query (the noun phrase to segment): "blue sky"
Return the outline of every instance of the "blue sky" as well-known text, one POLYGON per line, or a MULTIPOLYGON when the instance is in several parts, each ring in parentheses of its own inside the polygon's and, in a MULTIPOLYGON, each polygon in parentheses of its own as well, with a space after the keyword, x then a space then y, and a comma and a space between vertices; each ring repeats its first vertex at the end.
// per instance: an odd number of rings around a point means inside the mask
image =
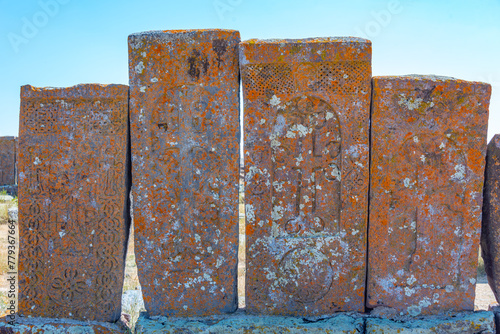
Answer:
POLYGON ((123 0, 0 0, 0 121, 0 136, 18 134, 20 85, 65 87, 81 83, 128 83, 127 35, 136 32, 161 29, 226 28, 239 30, 243 40, 253 38, 296 38, 330 36, 356 36, 368 38, 373 42, 373 75, 430 74, 445 75, 463 79, 489 82, 493 87, 488 138, 500 131, 500 0, 455 0, 451 1, 409 0, 301 0, 194 0, 190 1, 146 0, 141 1, 123 0))

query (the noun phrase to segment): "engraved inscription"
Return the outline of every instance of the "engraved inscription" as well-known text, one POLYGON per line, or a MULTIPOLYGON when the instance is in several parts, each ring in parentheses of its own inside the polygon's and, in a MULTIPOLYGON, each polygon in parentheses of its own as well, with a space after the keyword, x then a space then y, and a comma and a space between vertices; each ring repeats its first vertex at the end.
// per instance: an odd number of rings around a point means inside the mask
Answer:
MULTIPOLYGON (((447 234, 442 238, 440 249, 452 249, 454 245, 461 245, 464 219, 461 209, 465 204, 465 181, 467 177, 467 164, 464 153, 456 146, 454 140, 443 134, 430 135, 424 134, 417 134, 407 139, 401 146, 397 156, 400 160, 398 164, 397 187, 392 196, 389 214, 391 218, 391 240, 404 243, 401 266, 407 273, 418 272, 418 267, 424 265, 431 270, 443 271, 450 267, 443 256, 433 256, 431 260, 420 260, 429 258, 425 245, 427 241, 443 233, 437 224, 431 222, 447 217, 447 225, 452 227, 454 233, 447 234), (411 203, 403 206, 398 202, 411 203), (397 213, 393 208, 398 208, 397 213)), ((459 277, 454 273, 453 282, 458 282, 459 277)), ((450 282, 443 281, 443 286, 450 282)))
POLYGON ((296 98, 287 103, 284 110, 280 110, 271 135, 271 140, 273 167, 272 179, 273 193, 273 221, 278 227, 280 237, 316 235, 318 233, 334 234, 338 232, 340 219, 341 173, 341 132, 339 119, 334 110, 324 101, 316 97, 308 96, 296 98))
MULTIPOLYGON (((184 270, 197 268, 202 261, 209 257, 217 245, 212 234, 219 224, 219 209, 220 185, 219 168, 213 168, 219 165, 219 155, 211 149, 212 114, 209 105, 211 95, 205 87, 187 84, 165 90, 159 99, 165 101, 156 106, 152 114, 150 129, 152 148, 156 155, 153 164, 152 180, 154 185, 153 200, 160 207, 169 209, 155 215, 155 219, 163 221, 165 226, 171 226, 172 233, 162 240, 162 252, 168 260, 174 263, 182 261, 184 270), (190 137, 193 143, 188 150, 178 142, 190 137)), ((163 231, 158 231, 158 235, 162 235, 163 231)), ((173 272, 179 270, 172 267, 173 272)))

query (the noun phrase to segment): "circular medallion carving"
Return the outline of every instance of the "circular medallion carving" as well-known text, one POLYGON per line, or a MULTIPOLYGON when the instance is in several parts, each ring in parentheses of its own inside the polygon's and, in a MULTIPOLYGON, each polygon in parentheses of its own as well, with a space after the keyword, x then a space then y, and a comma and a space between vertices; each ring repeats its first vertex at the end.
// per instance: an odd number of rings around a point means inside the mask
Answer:
POLYGON ((310 303, 319 300, 325 296, 329 290, 333 282, 333 271, 328 259, 323 253, 315 249, 309 248, 295 248, 284 255, 279 265, 278 270, 280 278, 279 280, 282 290, 289 295, 293 300, 303 303, 310 303))

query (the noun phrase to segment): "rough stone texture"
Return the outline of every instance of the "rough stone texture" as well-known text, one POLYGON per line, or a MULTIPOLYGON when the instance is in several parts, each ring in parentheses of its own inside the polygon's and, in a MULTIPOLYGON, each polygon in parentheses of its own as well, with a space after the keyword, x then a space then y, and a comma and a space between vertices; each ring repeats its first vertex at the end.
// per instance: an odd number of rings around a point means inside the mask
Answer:
POLYGON ((487 151, 485 173, 484 197, 483 206, 482 223, 481 244, 482 256, 484 260, 486 273, 488 278, 488 282, 494 294, 497 301, 500 301, 500 135, 496 134, 492 139, 488 145, 487 151))
POLYGON ((498 330, 500 327, 500 307, 498 304, 494 303, 495 304, 490 304, 489 309, 490 312, 491 310, 494 314, 495 326, 498 330))
POLYGON ((128 87, 123 85, 104 85, 91 84, 64 88, 38 88, 23 86, 21 90, 21 107, 19 149, 19 233, 20 237, 19 264, 19 311, 21 315, 52 318, 68 318, 80 320, 115 321, 120 317, 126 246, 128 241, 129 219, 127 208, 128 195, 127 158, 127 133, 128 87))
POLYGON ((238 237, 239 102, 238 48, 239 32, 230 30, 189 30, 139 33, 129 36, 129 55, 133 190, 133 204, 135 231, 135 255, 146 308, 150 315, 179 316, 201 316, 235 311, 237 307, 237 287, 236 282, 238 237))
POLYGON ((372 119, 371 180, 367 296, 367 307, 387 306, 405 314, 439 314, 449 311, 473 310, 478 254, 489 99, 492 88, 486 84, 433 76, 402 76, 398 77, 373 77, 372 119))
POLYGON ((40 333, 54 334, 58 333, 75 334, 112 334, 127 333, 129 332, 122 323, 109 323, 89 321, 84 322, 66 319, 34 318, 18 318, 14 325, 9 324, 7 318, 2 318, 0 321, 0 333, 5 334, 31 334, 40 333))
POLYGON ((16 183, 15 171, 16 157, 16 151, 17 141, 16 137, 0 137, 0 186, 8 185, 12 185, 16 183))
POLYGON ((487 334, 492 334, 496 333, 495 329, 494 316, 492 312, 483 311, 471 313, 473 312, 456 314, 454 317, 443 317, 429 316, 413 320, 407 320, 403 322, 385 319, 370 318, 366 319, 366 333, 399 334, 453 333, 462 334, 472 334, 476 333, 487 334))
POLYGON ((240 58, 245 108, 245 181, 247 253, 246 291, 247 312, 275 315, 317 316, 342 311, 364 311, 366 234, 369 164, 369 113, 371 86, 371 41, 354 38, 317 38, 302 40, 249 40, 240 44, 240 58))
POLYGON ((141 314, 136 324, 136 332, 145 334, 150 333, 184 333, 188 334, 203 333, 219 334, 230 333, 328 333, 336 334, 347 333, 364 333, 364 319, 346 314, 340 314, 330 318, 322 319, 315 321, 310 321, 300 318, 263 316, 246 316, 238 313, 230 317, 223 319, 200 319, 196 320, 184 319, 169 319, 162 317, 148 319, 145 314, 141 314))

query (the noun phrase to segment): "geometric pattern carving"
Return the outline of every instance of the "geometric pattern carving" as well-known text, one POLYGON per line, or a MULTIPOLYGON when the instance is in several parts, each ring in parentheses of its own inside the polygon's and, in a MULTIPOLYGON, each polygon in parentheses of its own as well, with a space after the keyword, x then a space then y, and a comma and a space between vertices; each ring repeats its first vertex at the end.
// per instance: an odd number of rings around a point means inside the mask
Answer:
POLYGON ((246 300, 247 312, 278 315, 318 316, 341 311, 364 311, 364 301, 368 191, 370 86, 371 70, 371 44, 367 40, 352 38, 333 38, 329 39, 250 41, 240 43, 240 59, 245 108, 245 186, 247 247, 246 300))
POLYGON ((238 54, 239 32, 227 30, 189 30, 183 31, 138 33, 129 37, 130 74, 133 199, 136 257, 145 306, 150 315, 175 316, 205 316, 236 311, 237 305, 237 280, 239 152, 239 97, 238 54))
POLYGON ((16 137, 0 137, 0 186, 7 185, 12 185, 16 183, 16 151, 17 141, 16 137))
POLYGON ((105 86, 92 84, 56 89, 47 89, 23 86, 21 92, 21 114, 19 162, 19 221, 20 243, 19 266, 19 314, 29 316, 115 322, 120 316, 125 254, 130 224, 127 211, 128 183, 126 179, 127 149, 128 87, 123 85, 111 85, 105 86))
POLYGON ((439 314, 451 311, 473 310, 478 248, 481 223, 482 189, 484 173, 489 98, 492 89, 486 84, 433 76, 401 76, 397 77, 377 77, 373 78, 371 192, 367 294, 367 307, 387 306, 396 309, 399 313, 412 315, 427 314, 439 314))

